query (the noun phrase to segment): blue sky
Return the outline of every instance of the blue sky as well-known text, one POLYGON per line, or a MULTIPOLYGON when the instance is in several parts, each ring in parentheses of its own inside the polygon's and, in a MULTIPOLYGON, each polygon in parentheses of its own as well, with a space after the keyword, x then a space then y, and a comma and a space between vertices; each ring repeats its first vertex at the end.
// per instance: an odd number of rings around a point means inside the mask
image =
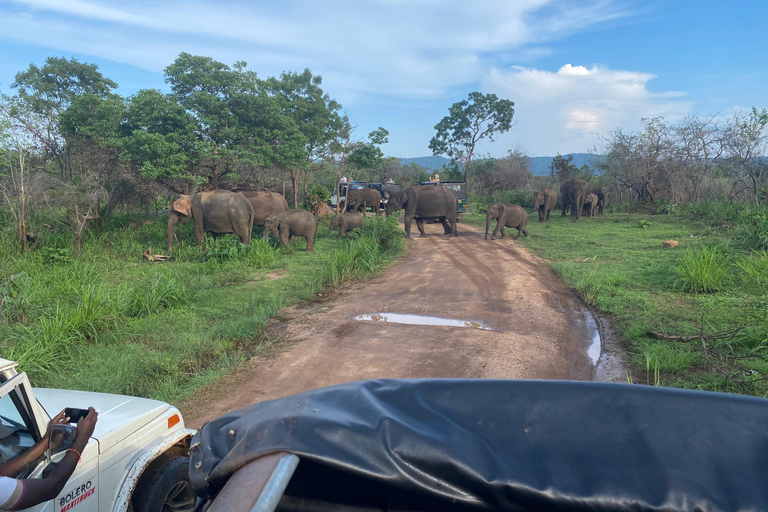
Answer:
POLYGON ((263 77, 306 68, 324 77, 324 89, 342 104, 356 125, 358 138, 381 125, 390 131, 390 143, 383 148, 388 155, 404 157, 425 156, 437 122, 446 114, 449 106, 472 91, 491 92, 516 102, 515 128, 480 149, 496 157, 518 147, 533 157, 590 150, 599 136, 617 128, 636 130, 642 117, 664 116, 672 121, 689 113, 726 116, 738 109, 768 106, 768 34, 768 1, 618 0, 350 0, 212 1, 0 0, 3 30, 0 34, 0 89, 7 94, 15 73, 54 54, 97 64, 103 73, 117 82, 124 96, 146 87, 167 90, 161 71, 182 51, 213 57, 227 63, 244 60, 263 77))

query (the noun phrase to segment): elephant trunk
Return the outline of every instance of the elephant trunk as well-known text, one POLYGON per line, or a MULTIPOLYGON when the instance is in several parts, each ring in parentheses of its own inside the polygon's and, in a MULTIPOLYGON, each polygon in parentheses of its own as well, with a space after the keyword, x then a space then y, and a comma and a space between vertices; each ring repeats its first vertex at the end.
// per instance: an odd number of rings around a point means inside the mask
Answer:
POLYGON ((172 212, 169 217, 167 228, 167 232, 168 252, 170 253, 172 249, 172 243, 174 234, 174 230, 175 226, 179 221, 179 216, 174 212, 172 212))
POLYGON ((485 238, 487 241, 489 228, 491 217, 491 215, 487 215, 486 218, 485 238))

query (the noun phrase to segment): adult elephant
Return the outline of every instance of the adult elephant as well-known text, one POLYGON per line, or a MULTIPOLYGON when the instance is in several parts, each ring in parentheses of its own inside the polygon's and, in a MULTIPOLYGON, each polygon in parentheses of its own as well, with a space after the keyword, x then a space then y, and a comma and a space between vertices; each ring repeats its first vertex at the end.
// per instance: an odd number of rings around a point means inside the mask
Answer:
POLYGON ((440 221, 444 228, 444 235, 456 237, 457 233, 458 199, 454 191, 446 187, 425 185, 423 186, 411 186, 402 191, 386 192, 384 196, 387 201, 385 211, 387 218, 395 211, 404 210, 404 221, 406 236, 410 236, 411 223, 415 218, 421 237, 426 236, 423 225, 423 220, 435 219, 440 221))
POLYGON ((262 227, 267 216, 283 212, 288 211, 288 205, 286 200, 281 194, 267 191, 238 191, 238 193, 246 197, 253 207, 254 216, 253 217, 253 225, 262 227))
POLYGON ((586 216, 591 218, 595 216, 595 212, 597 208, 598 204, 598 196, 591 192, 586 195, 582 214, 586 216))
POLYGON ((366 188, 362 189, 353 189, 348 191, 346 198, 346 203, 353 206, 352 211, 356 212, 361 211, 365 212, 367 207, 372 207, 375 214, 379 214, 380 210, 382 197, 378 190, 370 188, 366 188))
POLYGON ((515 205, 493 204, 488 207, 486 214, 486 224, 485 239, 488 238, 489 225, 491 220, 496 219, 497 223, 491 237, 492 241, 500 232, 502 238, 505 237, 504 227, 515 228, 519 230, 516 239, 520 239, 521 234, 529 235, 526 229, 528 213, 522 207, 515 205))
POLYGON ((597 214, 604 214, 604 208, 606 201, 608 197, 608 188, 604 186, 602 187, 598 187, 592 188, 589 192, 594 194, 598 197, 597 206, 597 214))
POLYGON ((539 217, 539 221, 542 222, 549 220, 550 212, 556 208, 557 198, 557 194, 555 191, 548 189, 544 189, 533 193, 534 205, 532 211, 528 213, 535 213, 538 209, 539 217))
POLYGON ((292 237, 304 237, 306 242, 306 252, 312 252, 314 242, 318 229, 318 221, 311 212, 301 209, 295 209, 268 216, 265 220, 263 237, 266 242, 270 234, 278 236, 283 246, 288 246, 292 237))
POLYGON ((560 188, 560 193, 562 200, 563 207, 561 216, 565 216, 567 207, 571 206, 571 216, 577 220, 581 219, 581 214, 586 195, 587 187, 587 181, 578 178, 574 178, 563 183, 560 188))
POLYGON ((179 223, 184 224, 190 220, 194 221, 194 232, 198 243, 202 243, 206 232, 211 233, 216 237, 228 233, 235 233, 244 244, 250 244, 253 219, 253 208, 251 204, 243 195, 225 190, 213 190, 187 195, 180 195, 173 203, 167 229, 168 251, 171 251, 175 225, 179 223))

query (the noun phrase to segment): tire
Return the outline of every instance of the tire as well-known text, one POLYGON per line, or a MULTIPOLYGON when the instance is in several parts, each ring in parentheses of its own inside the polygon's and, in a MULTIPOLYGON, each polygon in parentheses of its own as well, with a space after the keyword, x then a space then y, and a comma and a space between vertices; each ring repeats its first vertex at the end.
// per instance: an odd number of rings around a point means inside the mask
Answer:
POLYGON ((132 497, 131 501, 134 512, 193 512, 195 499, 193 490, 189 480, 189 458, 174 454, 167 454, 156 459, 144 473, 132 497))

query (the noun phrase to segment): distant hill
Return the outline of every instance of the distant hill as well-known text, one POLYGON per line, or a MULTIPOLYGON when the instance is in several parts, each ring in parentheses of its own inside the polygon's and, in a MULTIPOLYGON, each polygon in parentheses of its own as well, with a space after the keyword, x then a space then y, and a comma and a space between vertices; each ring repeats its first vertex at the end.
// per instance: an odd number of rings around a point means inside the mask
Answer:
POLYGON ((424 156, 426 157, 405 158, 401 158, 400 161, 403 165, 406 165, 414 163, 428 170, 440 170, 445 165, 450 163, 450 159, 439 156, 424 156))
MULTIPOLYGON (((438 156, 424 156, 426 157, 406 158, 400 158, 402 164, 406 165, 414 163, 428 170, 438 170, 451 161, 447 158, 438 156)), ((545 176, 549 175, 549 171, 548 166, 552 163, 553 156, 531 157, 531 171, 534 176, 545 176)), ((572 153, 573 157, 572 163, 578 167, 580 167, 585 164, 592 166, 593 156, 587 153, 572 153)))

